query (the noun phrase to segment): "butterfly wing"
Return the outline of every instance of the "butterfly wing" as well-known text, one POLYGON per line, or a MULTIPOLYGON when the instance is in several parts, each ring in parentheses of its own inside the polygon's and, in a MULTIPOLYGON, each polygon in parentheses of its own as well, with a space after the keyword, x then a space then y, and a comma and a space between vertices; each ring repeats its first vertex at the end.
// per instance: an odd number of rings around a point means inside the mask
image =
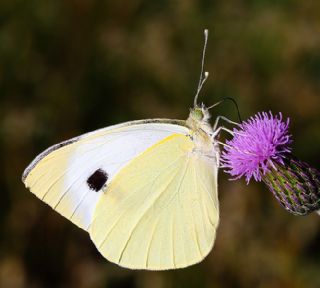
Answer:
POLYGON ((89 230, 90 235, 97 248, 105 258, 122 266, 135 269, 141 269, 160 270, 186 267, 202 260, 210 251, 214 243, 219 217, 217 190, 217 164, 215 160, 194 152, 194 144, 189 137, 179 134, 173 134, 149 148, 123 168, 106 188, 95 209, 93 222, 89 230))
POLYGON ((189 130, 183 126, 184 121, 164 120, 156 119, 130 122, 101 129, 61 143, 51 147, 39 155, 25 170, 22 179, 25 184, 35 195, 48 204, 54 209, 80 227, 87 230, 92 221, 93 212, 98 201, 102 194, 102 190, 127 163, 154 144, 173 133, 180 133, 187 134, 189 130))

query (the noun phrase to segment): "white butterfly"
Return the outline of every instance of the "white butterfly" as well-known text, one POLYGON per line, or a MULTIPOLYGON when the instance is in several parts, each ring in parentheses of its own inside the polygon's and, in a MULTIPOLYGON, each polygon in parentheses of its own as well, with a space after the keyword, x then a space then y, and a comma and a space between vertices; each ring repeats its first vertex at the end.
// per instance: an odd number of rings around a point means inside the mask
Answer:
POLYGON ((105 258, 124 267, 135 269, 159 270, 181 268, 201 261, 212 249, 219 220, 219 211, 217 191, 217 177, 219 161, 219 147, 215 137, 216 133, 209 123, 210 114, 207 107, 197 105, 197 96, 208 74, 203 77, 202 72, 194 107, 186 121, 178 120, 158 119, 133 121, 97 130, 50 147, 34 159, 24 172, 22 179, 26 186, 38 197, 75 224, 88 232, 96 247, 105 258))

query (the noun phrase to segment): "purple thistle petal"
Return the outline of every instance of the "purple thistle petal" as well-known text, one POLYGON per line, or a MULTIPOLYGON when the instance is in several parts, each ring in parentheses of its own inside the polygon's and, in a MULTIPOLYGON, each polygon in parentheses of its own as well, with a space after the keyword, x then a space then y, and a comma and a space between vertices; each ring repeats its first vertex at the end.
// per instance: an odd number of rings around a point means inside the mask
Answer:
POLYGON ((273 116, 271 112, 267 113, 263 112, 257 114, 241 124, 242 127, 233 129, 234 135, 233 140, 227 141, 221 158, 222 166, 227 170, 224 170, 235 178, 233 179, 239 179, 244 175, 248 184, 252 177, 257 181, 261 181, 263 176, 273 168, 274 168, 274 163, 282 163, 287 154, 291 152, 291 148, 289 146, 292 142, 291 137, 288 133, 289 123, 289 118, 284 122, 281 114, 273 116))

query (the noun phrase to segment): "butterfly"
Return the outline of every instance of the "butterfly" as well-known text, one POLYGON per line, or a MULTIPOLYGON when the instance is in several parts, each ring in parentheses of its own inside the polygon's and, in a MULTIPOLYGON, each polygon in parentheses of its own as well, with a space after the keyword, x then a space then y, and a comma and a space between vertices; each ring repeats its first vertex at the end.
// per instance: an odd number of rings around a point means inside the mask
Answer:
POLYGON ((187 120, 154 119, 133 121, 100 129, 52 146, 37 156, 25 170, 22 179, 26 187, 39 198, 76 225, 87 231, 96 247, 105 258, 121 266, 133 269, 162 270, 181 268, 200 262, 212 250, 219 220, 219 207, 217 191, 217 178, 220 152, 218 143, 215 139, 216 132, 209 123, 210 112, 204 105, 197 105, 197 96, 208 75, 207 71, 202 77, 203 61, 200 80, 194 103, 187 120))

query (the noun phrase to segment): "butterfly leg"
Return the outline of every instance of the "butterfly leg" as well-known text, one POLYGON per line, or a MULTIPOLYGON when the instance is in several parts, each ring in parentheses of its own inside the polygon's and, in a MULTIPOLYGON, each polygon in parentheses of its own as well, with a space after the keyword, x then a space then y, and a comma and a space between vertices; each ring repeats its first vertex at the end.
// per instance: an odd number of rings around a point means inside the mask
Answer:
POLYGON ((226 121, 227 123, 235 125, 241 127, 239 123, 233 121, 224 116, 220 115, 216 118, 213 128, 213 131, 216 131, 218 126, 219 121, 222 120, 226 121))
POLYGON ((235 132, 223 126, 219 126, 215 131, 211 132, 206 132, 205 130, 200 128, 200 130, 204 133, 208 134, 210 137, 212 141, 216 141, 216 139, 215 139, 217 136, 221 131, 222 130, 227 132, 233 136, 236 134, 242 134, 238 132, 235 132))
POLYGON ((221 126, 219 127, 210 135, 212 140, 216 140, 215 138, 218 136, 221 131, 225 131, 232 135, 233 137, 236 134, 242 134, 238 132, 235 132, 223 126, 221 126))

